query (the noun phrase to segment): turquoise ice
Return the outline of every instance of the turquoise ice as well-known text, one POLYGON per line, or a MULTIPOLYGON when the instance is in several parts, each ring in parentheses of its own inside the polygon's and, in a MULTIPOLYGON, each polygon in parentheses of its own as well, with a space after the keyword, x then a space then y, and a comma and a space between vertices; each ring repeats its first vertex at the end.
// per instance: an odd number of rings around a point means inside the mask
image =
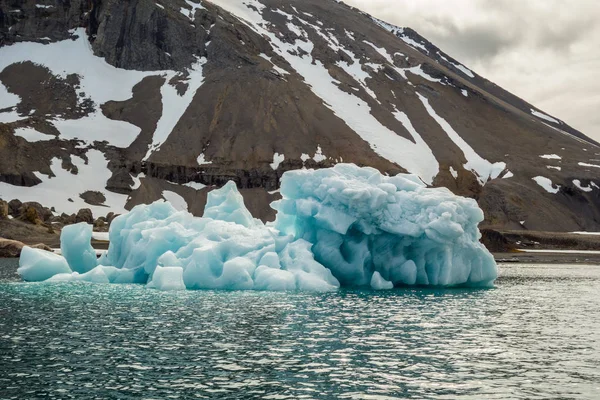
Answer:
POLYGON ((112 221, 109 235, 109 251, 97 261, 91 258, 91 227, 77 224, 63 232, 61 248, 67 259, 53 255, 51 263, 43 251, 29 249, 21 259, 19 272, 25 281, 84 281, 98 283, 140 283, 159 290, 203 289, 284 291, 288 290, 331 291, 341 287, 369 287, 380 290, 409 285, 455 286, 460 285, 487 287, 492 285, 497 275, 497 268, 492 256, 479 241, 480 233, 477 227, 484 215, 474 200, 456 196, 446 189, 430 189, 414 175, 384 176, 373 168, 360 168, 351 164, 341 164, 329 169, 285 172, 281 182, 282 199, 271 205, 277 212, 276 222, 267 225, 252 217, 233 182, 211 192, 202 219, 177 210, 165 201, 139 206, 112 221))

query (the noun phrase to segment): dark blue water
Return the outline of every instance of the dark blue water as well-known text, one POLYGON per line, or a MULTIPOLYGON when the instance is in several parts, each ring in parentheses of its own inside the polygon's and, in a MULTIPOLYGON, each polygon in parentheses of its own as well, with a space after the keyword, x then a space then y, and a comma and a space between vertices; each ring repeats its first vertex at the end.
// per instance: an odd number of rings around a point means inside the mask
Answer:
POLYGON ((5 273, 0 284, 0 398, 155 399, 177 398, 276 399, 372 399, 410 398, 445 399, 465 398, 520 399, 553 398, 600 399, 600 268, 591 266, 547 266, 503 265, 496 290, 399 290, 385 293, 348 291, 326 294, 243 292, 192 292, 162 293, 135 286, 94 285, 79 283, 55 284, 27 284, 14 281, 11 273, 5 273))

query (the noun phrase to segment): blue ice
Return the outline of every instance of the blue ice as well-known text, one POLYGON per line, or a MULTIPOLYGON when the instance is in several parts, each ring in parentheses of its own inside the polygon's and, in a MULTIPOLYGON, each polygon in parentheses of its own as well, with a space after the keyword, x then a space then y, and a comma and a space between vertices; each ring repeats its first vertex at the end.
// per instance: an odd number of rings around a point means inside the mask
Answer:
POLYGON ((208 289, 285 291, 289 290, 330 291, 341 287, 369 287, 379 290, 408 285, 454 286, 459 285, 489 287, 497 277, 497 268, 492 256, 479 241, 480 233, 477 227, 484 215, 474 200, 456 196, 446 189, 429 188, 415 176, 402 174, 392 177, 383 176, 376 169, 340 164, 330 169, 289 171, 281 179, 282 199, 271 205, 277 212, 276 222, 267 225, 252 217, 233 181, 210 193, 202 219, 175 209, 166 201, 136 207, 111 223, 109 251, 98 260, 91 257, 91 227, 81 224, 66 228, 61 236, 63 257, 29 248, 21 259, 19 272, 25 281, 83 281, 97 283, 142 283, 159 290, 208 289))

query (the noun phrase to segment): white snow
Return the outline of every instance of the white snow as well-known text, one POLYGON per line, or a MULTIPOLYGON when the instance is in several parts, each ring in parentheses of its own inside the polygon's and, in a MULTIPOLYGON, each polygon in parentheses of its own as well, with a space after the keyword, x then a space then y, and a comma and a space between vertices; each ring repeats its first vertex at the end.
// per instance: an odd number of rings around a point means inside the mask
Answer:
POLYGON ((71 119, 67 120, 61 119, 56 119, 53 123, 56 128, 61 132, 60 139, 79 139, 90 145, 96 141, 107 141, 113 146, 125 148, 129 146, 137 137, 141 131, 139 127, 124 121, 113 120, 108 118, 99 110, 94 113, 79 119, 71 119))
POLYGON ((538 157, 545 159, 549 159, 562 160, 562 157, 558 155, 554 154, 548 154, 546 155, 541 155, 538 157))
POLYGON ((335 64, 341 68, 347 73, 355 79, 371 97, 377 100, 376 94, 367 86, 366 79, 371 78, 371 75, 362 68, 360 61, 352 51, 344 50, 353 61, 352 65, 345 61, 339 61, 335 64))
POLYGON ((109 233, 107 232, 93 232, 92 234, 92 238, 99 241, 109 241, 109 233))
POLYGON ((206 62, 206 58, 201 58, 196 61, 188 71, 189 75, 187 79, 188 87, 186 92, 180 96, 176 88, 168 83, 169 78, 167 78, 167 82, 162 86, 161 90, 163 109, 161 117, 157 124, 156 130, 153 136, 153 142, 144 158, 145 161, 150 157, 152 153, 158 151, 160 147, 167 139, 189 106, 201 85, 204 84, 203 67, 206 62))
POLYGON ((143 173, 141 173, 136 176, 130 175, 134 182, 133 186, 131 186, 132 191, 133 190, 137 190, 141 185, 141 178, 145 178, 145 174, 143 173))
POLYGON ((71 161, 78 169, 78 174, 74 175, 61 168, 62 160, 58 158, 54 158, 51 163, 51 169, 55 177, 50 177, 35 171, 35 175, 43 182, 32 187, 14 186, 0 181, 0 192, 5 200, 18 199, 23 202, 32 201, 40 201, 47 207, 55 207, 57 213, 64 212, 68 214, 77 213, 80 208, 90 208, 95 217, 102 216, 112 211, 117 214, 122 214, 126 212, 124 207, 127 200, 127 195, 114 193, 105 189, 106 183, 112 174, 107 167, 108 163, 102 152, 95 150, 89 150, 86 154, 89 161, 87 165, 83 159, 76 156, 71 156, 71 161), (106 198, 107 207, 90 205, 78 196, 87 191, 97 191, 103 193, 106 198), (68 201, 69 197, 74 202, 68 201))
POLYGON ((182 8, 184 7, 180 8, 180 13, 187 17, 192 21, 196 20, 195 19, 195 14, 197 9, 205 9, 201 4, 195 3, 189 0, 185 0, 185 2, 191 7, 191 11, 190 9, 182 8))
POLYGON ((328 157, 324 156, 322 150, 320 146, 319 147, 318 145, 317 150, 313 158, 314 161, 319 162, 325 161, 327 158, 328 157))
POLYGON ((424 72, 421 65, 420 65, 410 68, 405 68, 404 71, 406 71, 410 72, 415 75, 422 77, 427 80, 436 83, 441 83, 441 80, 436 78, 431 77, 431 76, 424 72))
POLYGON ((189 182, 183 185, 184 186, 192 188, 196 190, 201 190, 207 187, 203 184, 198 182, 189 182))
MULTIPOLYGON (((294 44, 286 43, 276 35, 264 27, 268 25, 261 15, 264 5, 256 0, 249 0, 243 3, 235 0, 219 0, 215 3, 238 17, 258 33, 270 39, 274 51, 285 59, 304 79, 310 86, 313 92, 323 100, 324 104, 328 107, 353 130, 362 138, 367 141, 375 152, 385 158, 402 166, 410 172, 419 173, 413 166, 418 166, 419 170, 428 169, 431 163, 438 163, 434 158, 427 155, 432 154, 430 150, 424 152, 420 144, 415 144, 392 131, 381 123, 371 114, 369 105, 358 97, 339 90, 334 81, 327 70, 319 60, 313 60, 312 52, 315 45, 306 38, 296 40, 294 44), (309 55, 300 56, 297 51, 298 47, 309 55)), ((431 184, 431 180, 426 177, 422 177, 427 183, 431 184)))
MULTIPOLYGON (((96 112, 90 116, 77 120, 68 121, 56 120, 55 125, 65 139, 71 139, 77 137, 90 143, 96 140, 106 140, 113 145, 119 147, 127 147, 139 135, 140 129, 124 121, 114 121, 107 118, 101 113, 99 106, 109 100, 122 101, 131 98, 133 86, 147 76, 159 74, 155 72, 144 72, 127 70, 116 68, 108 64, 103 58, 95 56, 92 51, 84 27, 74 30, 77 40, 67 40, 46 44, 27 42, 22 42, 0 48, 0 71, 14 63, 28 61, 47 67, 53 74, 63 78, 70 74, 77 74, 80 79, 80 88, 77 93, 83 93, 94 101, 96 108, 96 112)), ((14 97, 4 101, 14 102, 14 97)), ((1 113, 0 122, 5 119, 1 113)))
POLYGON ((14 131, 15 136, 21 137, 27 141, 32 143, 42 141, 47 141, 57 138, 53 135, 44 134, 38 131, 33 128, 27 128, 18 128, 14 131))
POLYGON ((273 161, 270 165, 273 170, 277 170, 282 162, 286 159, 285 158, 284 154, 274 153, 273 157, 273 161))
POLYGON ((417 42, 411 38, 410 38, 404 34, 404 29, 394 25, 388 23, 379 19, 372 17, 373 21, 380 26, 387 30, 391 32, 407 44, 415 49, 419 49, 428 54, 429 52, 425 46, 421 43, 417 42))
POLYGON ((166 190, 162 192, 162 197, 167 201, 178 211, 187 211, 188 209, 188 205, 184 198, 180 195, 179 194, 172 191, 170 191, 166 190))
POLYGON ((560 122, 554 118, 551 117, 546 114, 543 113, 533 109, 531 109, 531 114, 537 117, 556 124, 560 124, 560 122))
POLYGON ((449 170, 451 174, 454 178, 455 179, 459 178, 458 177, 458 172, 451 166, 450 165, 449 170))
POLYGON ((600 168, 600 165, 591 164, 582 162, 579 162, 578 165, 586 167, 600 168))
POLYGON ((4 112, 0 113, 0 123, 10 123, 25 119, 28 117, 22 117, 15 111, 10 111, 8 112, 4 112))
POLYGON ((461 150, 466 158, 467 162, 464 166, 467 170, 473 171, 481 184, 484 185, 488 180, 497 178, 506 168, 506 164, 503 162, 492 163, 478 155, 475 151, 450 125, 446 120, 437 114, 430 104, 428 99, 419 93, 417 93, 419 98, 432 118, 436 121, 449 137, 461 150))
POLYGON ((450 64, 455 68, 457 69, 467 76, 471 78, 475 78, 475 76, 473 72, 462 64, 457 64, 452 62, 447 58, 439 52, 437 54, 445 61, 450 64))
POLYGON ((277 72, 278 74, 283 76, 288 75, 289 75, 289 72, 282 68, 276 65, 275 64, 270 57, 263 53, 262 53, 258 55, 272 64, 273 70, 277 72))
POLYGON ((468 91, 464 89, 461 89, 461 92, 464 97, 468 97, 468 91))
POLYGON ((47 9, 55 7, 52 5, 46 5, 40 4, 36 4, 36 8, 47 9))
POLYGON ((547 166, 548 169, 554 169, 560 171, 562 170, 562 167, 558 166, 547 166))
POLYGON ((414 48, 420 49, 427 53, 428 53, 428 51, 424 45, 420 43, 419 43, 412 39, 406 36, 403 35, 399 37, 410 46, 414 48))
POLYGON ((212 164, 212 161, 207 161, 205 157, 204 153, 202 153, 198 156, 197 161, 199 165, 207 165, 212 164))
MULTIPOLYGON (((89 144, 104 140, 117 147, 128 147, 140 133, 140 129, 124 121, 113 121, 104 116, 99 107, 108 101, 123 101, 132 97, 132 88, 145 77, 155 75, 165 76, 165 83, 161 89, 163 112, 153 138, 153 143, 147 154, 145 159, 165 141, 189 105, 203 81, 202 67, 207 60, 201 58, 190 68, 187 82, 189 86, 184 96, 179 96, 176 89, 167 82, 178 74, 173 71, 137 71, 120 69, 109 65, 103 58, 94 56, 84 28, 73 30, 76 40, 67 40, 46 44, 23 42, 0 48, 0 70, 13 63, 29 61, 49 68, 53 74, 63 78, 70 74, 77 74, 80 78, 79 94, 83 93, 96 104, 96 112, 82 119, 66 121, 62 120, 56 121, 55 125, 65 139, 79 138, 89 144)), ((7 117, 5 113, 0 113, 0 123, 16 116, 7 117)), ((2 103, 15 103, 15 97, 2 99, 2 103)), ((193 7, 201 8, 197 3, 187 2, 193 7)))
POLYGON ((536 183, 549 193, 553 194, 557 194, 559 192, 560 186, 558 185, 554 185, 552 181, 548 178, 540 176, 535 176, 537 177, 532 178, 536 183))
POLYGON ((475 78, 475 76, 473 72, 469 69, 464 66, 465 65, 459 64, 455 64, 453 63, 452 65, 459 70, 464 74, 471 78, 475 78))
MULTIPOLYGON (((16 112, 14 108, 21 102, 21 98, 19 96, 8 91, 6 87, 0 82, 0 110, 5 109, 10 109, 10 111, 0 112, 0 123, 11 123, 20 120, 24 119, 27 117, 22 117, 16 112)), ((0 71, 4 70, 0 65, 0 71)), ((0 55, 2 54, 0 51, 0 55)))
POLYGON ((107 63, 103 58, 94 56, 84 28, 78 28, 73 33, 78 36, 76 40, 67 40, 46 44, 27 42, 21 42, 0 48, 0 70, 14 63, 29 61, 49 68, 52 73, 63 78, 72 73, 79 75, 81 88, 78 92, 83 92, 97 104, 102 104, 110 100, 123 101, 131 98, 133 86, 147 76, 159 74, 155 72, 143 72, 116 68, 107 63))
POLYGON ((574 181, 573 179, 573 184, 579 189, 585 192, 592 192, 593 190, 593 188, 591 187, 587 187, 582 185, 581 181, 577 179, 575 179, 574 181))
POLYGON ((409 170, 421 177, 425 183, 432 185, 434 178, 439 174, 439 164, 432 151, 413 126, 407 115, 404 112, 396 111, 393 114, 398 121, 402 123, 405 128, 409 133, 415 142, 413 150, 417 157, 407 158, 403 165, 409 170), (428 161, 425 163, 420 161, 424 159, 428 161))
POLYGON ((8 91, 5 85, 0 82, 0 110, 7 108, 14 107, 19 104, 21 100, 19 96, 8 91))
POLYGON ((507 171, 507 173, 501 178, 504 179, 508 179, 514 177, 514 175, 511 171, 507 171))

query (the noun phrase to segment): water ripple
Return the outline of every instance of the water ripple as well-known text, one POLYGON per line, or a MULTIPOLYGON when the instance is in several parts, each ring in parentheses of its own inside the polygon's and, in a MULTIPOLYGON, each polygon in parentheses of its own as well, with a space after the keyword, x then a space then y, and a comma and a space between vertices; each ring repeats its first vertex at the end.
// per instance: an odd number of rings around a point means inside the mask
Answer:
POLYGON ((191 398, 264 399, 395 399, 402 398, 471 399, 597 398, 600 388, 600 267, 571 266, 504 266, 496 289, 484 291, 468 290, 399 290, 386 293, 347 291, 326 294, 239 292, 195 292, 161 293, 138 286, 92 285, 81 283, 46 284, 0 283, 0 398, 31 398, 186 399, 191 398))

